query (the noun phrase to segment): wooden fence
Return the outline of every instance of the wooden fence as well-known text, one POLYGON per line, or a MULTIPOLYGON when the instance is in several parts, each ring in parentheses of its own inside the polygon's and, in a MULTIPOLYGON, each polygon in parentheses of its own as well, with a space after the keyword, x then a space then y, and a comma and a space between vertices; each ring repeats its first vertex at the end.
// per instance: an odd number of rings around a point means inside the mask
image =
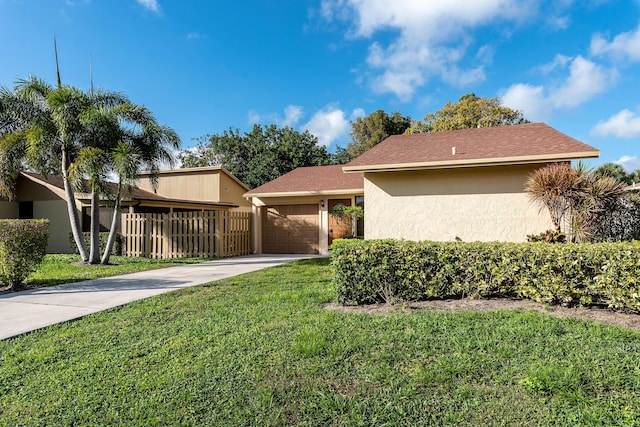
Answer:
POLYGON ((167 214, 135 213, 122 214, 123 255, 153 258, 210 257, 220 258, 251 254, 251 213, 243 212, 217 211, 204 211, 202 212, 183 212, 167 214))

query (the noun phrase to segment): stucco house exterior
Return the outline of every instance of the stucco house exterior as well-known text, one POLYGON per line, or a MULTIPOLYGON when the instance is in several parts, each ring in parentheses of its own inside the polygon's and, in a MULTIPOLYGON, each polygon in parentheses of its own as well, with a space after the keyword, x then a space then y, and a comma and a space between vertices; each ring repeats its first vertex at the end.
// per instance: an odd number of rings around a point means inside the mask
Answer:
POLYGON ((527 234, 538 233, 553 227, 548 212, 531 202, 525 191, 525 184, 530 173, 550 163, 599 157, 599 151, 542 123, 528 124, 421 134, 392 136, 343 167, 345 174, 364 173, 364 194, 367 206, 364 221, 366 239, 388 238, 444 241, 458 239, 465 241, 525 241, 527 234))
POLYGON ((525 241, 527 234, 538 233, 553 227, 549 214, 531 201, 525 191, 526 180, 532 172, 546 164, 598 157, 599 151, 542 123, 412 135, 392 136, 346 165, 300 168, 246 193, 254 208, 254 247, 257 253, 313 253, 328 254, 332 238, 339 237, 328 211, 334 203, 366 204, 363 227, 365 239, 387 238, 446 241, 458 239, 465 241, 525 241))
MULTIPOLYGON (((133 188, 130 193, 126 189, 122 200, 123 210, 132 213, 165 213, 177 211, 226 210, 251 211, 251 204, 241 195, 249 189, 223 167, 206 167, 171 171, 160 171, 157 190, 153 192, 146 173, 141 174, 138 188, 133 188)), ((17 201, 0 200, 0 218, 6 219, 15 218, 25 219, 36 218, 45 218, 50 220, 50 235, 47 249, 48 253, 69 253, 73 251, 69 238, 71 232, 62 177, 58 176, 43 176, 35 173, 21 172, 16 183, 17 201)), ((90 193, 76 193, 76 208, 79 214, 83 231, 89 231, 90 219, 89 211, 90 203, 90 193)), ((113 209, 104 205, 100 210, 101 231, 108 231, 111 224, 113 209)), ((115 194, 116 184, 110 184, 111 189, 115 194)))
POLYGON ((298 168, 276 179, 243 194, 253 205, 254 250, 258 253, 303 253, 328 254, 330 244, 334 238, 344 237, 348 230, 328 214, 329 209, 339 204, 347 206, 356 205, 363 206, 364 186, 362 173, 344 174, 341 165, 305 167, 298 168))

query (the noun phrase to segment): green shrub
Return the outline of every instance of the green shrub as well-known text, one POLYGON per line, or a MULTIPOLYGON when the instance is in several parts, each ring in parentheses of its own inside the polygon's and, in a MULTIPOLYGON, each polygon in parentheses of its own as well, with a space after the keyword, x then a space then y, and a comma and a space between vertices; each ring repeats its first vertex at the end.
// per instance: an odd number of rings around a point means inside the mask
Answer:
POLYGON ((640 269, 640 242, 550 245, 542 243, 422 242, 383 240, 340 240, 333 243, 332 263, 335 269, 335 283, 340 303, 351 305, 379 302, 395 303, 399 301, 465 297, 476 298, 501 296, 531 299, 535 301, 554 304, 579 305, 601 304, 618 309, 640 310, 640 279, 637 273, 640 269))
POLYGON ((567 241, 566 236, 564 233, 554 230, 550 229, 540 233, 536 234, 527 235, 527 241, 532 242, 559 243, 564 243, 567 241))
MULTIPOLYGON (((114 244, 111 251, 111 256, 122 256, 122 236, 117 233, 115 237, 114 244)), ((100 254, 103 254, 105 250, 108 238, 109 232, 99 232, 99 246, 100 254)), ((74 240, 73 236, 70 232, 69 236, 69 240, 73 249, 75 254, 80 254, 74 240)), ((88 249, 90 245, 90 232, 83 232, 83 238, 88 249)))
POLYGON ((15 289, 33 272, 42 261, 46 252, 49 232, 49 220, 0 220, 0 283, 7 285, 15 289))

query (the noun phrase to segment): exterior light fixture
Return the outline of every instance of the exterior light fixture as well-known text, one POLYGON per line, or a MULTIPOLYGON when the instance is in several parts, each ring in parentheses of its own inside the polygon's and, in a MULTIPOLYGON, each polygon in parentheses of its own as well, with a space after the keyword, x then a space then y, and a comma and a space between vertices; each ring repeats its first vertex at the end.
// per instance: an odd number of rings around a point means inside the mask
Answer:
POLYGON ((323 209, 325 205, 325 202, 323 198, 320 202, 320 205, 323 209))

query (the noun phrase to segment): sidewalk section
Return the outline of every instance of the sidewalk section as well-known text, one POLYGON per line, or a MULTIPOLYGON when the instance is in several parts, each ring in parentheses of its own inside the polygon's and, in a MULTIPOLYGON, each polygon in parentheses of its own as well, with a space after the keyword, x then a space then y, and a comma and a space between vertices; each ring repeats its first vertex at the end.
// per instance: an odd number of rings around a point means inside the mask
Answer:
POLYGON ((249 255, 169 268, 154 270, 35 289, 0 295, 0 339, 5 339, 48 326, 57 323, 73 320, 83 316, 174 290, 206 283, 298 260, 310 258, 314 255, 249 255))

